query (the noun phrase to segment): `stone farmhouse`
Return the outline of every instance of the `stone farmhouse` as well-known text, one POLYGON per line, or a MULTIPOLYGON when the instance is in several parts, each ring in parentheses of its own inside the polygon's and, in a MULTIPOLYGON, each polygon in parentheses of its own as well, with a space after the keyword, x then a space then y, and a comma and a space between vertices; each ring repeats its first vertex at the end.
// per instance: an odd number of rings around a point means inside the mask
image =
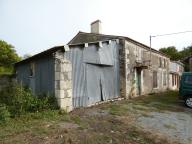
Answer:
POLYGON ((123 36, 107 35, 101 34, 101 23, 99 20, 91 23, 91 33, 79 32, 66 46, 57 46, 35 55, 27 59, 21 61, 15 64, 15 68, 17 81, 31 88, 32 92, 35 94, 43 93, 55 95, 61 108, 70 111, 75 108, 80 107, 86 107, 101 102, 121 98, 131 99, 131 98, 151 93, 164 91, 169 88, 169 66, 170 60, 168 56, 161 52, 147 46, 130 38, 123 36))

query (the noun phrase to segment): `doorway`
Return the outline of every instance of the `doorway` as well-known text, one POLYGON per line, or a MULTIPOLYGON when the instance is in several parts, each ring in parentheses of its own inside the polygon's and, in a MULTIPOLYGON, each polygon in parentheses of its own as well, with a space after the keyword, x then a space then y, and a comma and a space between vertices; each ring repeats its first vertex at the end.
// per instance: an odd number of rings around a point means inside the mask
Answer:
POLYGON ((141 69, 137 68, 136 69, 136 95, 141 95, 141 69))

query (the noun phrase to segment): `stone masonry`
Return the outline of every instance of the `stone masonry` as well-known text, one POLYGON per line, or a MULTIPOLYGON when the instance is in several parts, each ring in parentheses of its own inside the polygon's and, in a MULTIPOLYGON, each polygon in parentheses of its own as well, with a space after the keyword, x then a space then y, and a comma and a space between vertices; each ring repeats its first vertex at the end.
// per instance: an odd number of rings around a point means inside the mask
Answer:
POLYGON ((167 89, 168 87, 169 60, 170 59, 158 53, 154 52, 151 53, 152 58, 151 61, 151 66, 149 65, 150 57, 150 51, 147 49, 143 47, 136 44, 134 44, 125 40, 124 47, 124 51, 125 59, 124 64, 125 62, 125 74, 125 80, 126 85, 125 92, 125 97, 128 98, 132 98, 138 96, 139 96, 139 92, 137 91, 140 91, 140 95, 143 95, 150 93, 163 91, 167 89), (153 88, 153 72, 156 71, 157 73, 157 88, 153 88), (138 76, 137 71, 140 70, 140 90, 138 90, 138 85, 136 82, 138 76), (137 68, 137 63, 141 64, 144 68, 137 68), (147 68, 146 68, 143 66, 147 66, 147 68))
POLYGON ((67 112, 73 111, 71 110, 73 109, 72 102, 72 75, 71 77, 72 71, 72 67, 70 61, 64 58, 64 53, 62 52, 56 52, 55 55, 55 95, 58 101, 58 103, 61 109, 63 109, 67 112))

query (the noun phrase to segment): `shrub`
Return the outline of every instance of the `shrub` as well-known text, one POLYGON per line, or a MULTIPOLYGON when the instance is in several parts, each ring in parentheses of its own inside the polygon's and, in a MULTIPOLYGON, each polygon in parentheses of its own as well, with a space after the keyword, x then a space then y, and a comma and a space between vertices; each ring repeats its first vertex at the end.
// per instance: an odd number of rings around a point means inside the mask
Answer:
POLYGON ((10 118, 10 114, 5 104, 0 104, 0 124, 1 124, 9 120, 10 118))
POLYGON ((29 90, 24 88, 20 85, 17 85, 19 84, 13 82, 2 91, 0 95, 0 102, 6 104, 8 106, 8 110, 9 110, 12 116, 14 116, 22 114, 31 109, 32 109, 32 104, 35 102, 32 102, 36 99, 34 97, 29 90))
POLYGON ((48 96, 44 95, 34 96, 31 91, 27 88, 21 87, 23 86, 18 84, 14 82, 12 83, 1 91, 0 94, 0 103, 2 103, 6 105, 8 110, 11 114, 12 117, 18 116, 27 112, 33 112, 51 109, 57 109, 58 107, 57 108, 56 98, 52 96, 48 96))
POLYGON ((37 96, 38 100, 37 98, 37 109, 40 111, 45 110, 58 109, 58 106, 56 98, 52 95, 41 94, 37 96))

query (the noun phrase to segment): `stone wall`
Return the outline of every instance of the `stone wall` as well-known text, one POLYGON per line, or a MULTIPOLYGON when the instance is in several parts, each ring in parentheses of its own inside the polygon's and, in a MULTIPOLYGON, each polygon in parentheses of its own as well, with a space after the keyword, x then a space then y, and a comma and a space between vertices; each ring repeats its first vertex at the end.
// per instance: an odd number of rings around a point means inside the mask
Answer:
POLYGON ((134 67, 135 67, 136 56, 136 52, 137 52, 136 46, 131 43, 127 41, 125 41, 125 59, 126 65, 125 63, 126 73, 126 98, 131 98, 135 96, 136 94, 136 86, 135 71, 134 67))
POLYGON ((61 52, 55 52, 55 95, 58 101, 58 103, 61 109, 63 109, 68 112, 72 110, 73 109, 72 102, 72 75, 71 77, 72 71, 72 66, 69 60, 65 59, 64 56, 64 52, 59 51, 61 52))
POLYGON ((124 47, 125 43, 124 45, 124 40, 120 41, 121 46, 122 45, 121 49, 119 49, 119 60, 120 74, 120 96, 124 98, 126 97, 126 84, 125 69, 125 51, 124 47))
POLYGON ((125 60, 125 71, 126 87, 125 92, 126 90, 126 98, 130 98, 135 97, 140 95, 144 95, 150 93, 162 91, 166 90, 168 88, 169 80, 169 58, 165 57, 165 56, 158 53, 152 51, 151 54, 151 66, 150 63, 150 53, 149 49, 143 47, 133 43, 125 40, 124 48, 125 50, 124 56, 125 60), (153 88, 153 72, 157 70, 157 80, 158 86, 157 88, 153 88), (137 81, 138 76, 137 72, 140 71, 141 78, 140 81, 140 91, 139 93, 137 81), (160 59, 162 59, 161 61, 164 66, 160 66, 160 59), (164 76, 166 81, 165 84, 163 82, 164 76), (143 66, 138 68, 138 64, 143 66))
POLYGON ((7 86, 14 80, 12 76, 13 75, 0 75, 0 91, 7 86))

